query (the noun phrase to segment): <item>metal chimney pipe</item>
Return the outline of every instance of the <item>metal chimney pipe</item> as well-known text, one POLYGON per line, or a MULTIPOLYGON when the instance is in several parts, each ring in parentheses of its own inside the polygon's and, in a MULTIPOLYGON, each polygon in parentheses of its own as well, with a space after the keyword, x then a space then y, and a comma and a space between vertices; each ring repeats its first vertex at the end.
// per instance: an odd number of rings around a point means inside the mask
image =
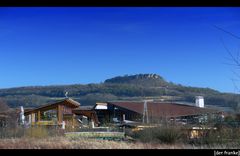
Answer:
POLYGON ((24 110, 22 105, 20 108, 20 123, 23 124, 24 124, 25 121, 24 110))

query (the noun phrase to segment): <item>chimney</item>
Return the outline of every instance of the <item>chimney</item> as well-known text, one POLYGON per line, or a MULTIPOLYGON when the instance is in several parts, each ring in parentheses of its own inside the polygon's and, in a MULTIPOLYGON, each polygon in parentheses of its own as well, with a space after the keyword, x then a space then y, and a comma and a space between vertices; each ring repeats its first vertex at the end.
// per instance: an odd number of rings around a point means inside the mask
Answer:
POLYGON ((196 98, 195 103, 196 107, 204 108, 204 97, 202 96, 196 96, 196 98))
POLYGON ((125 114, 123 114, 123 123, 125 120, 125 114))
POLYGON ((25 121, 24 110, 23 106, 20 106, 20 123, 23 124, 24 124, 25 121))

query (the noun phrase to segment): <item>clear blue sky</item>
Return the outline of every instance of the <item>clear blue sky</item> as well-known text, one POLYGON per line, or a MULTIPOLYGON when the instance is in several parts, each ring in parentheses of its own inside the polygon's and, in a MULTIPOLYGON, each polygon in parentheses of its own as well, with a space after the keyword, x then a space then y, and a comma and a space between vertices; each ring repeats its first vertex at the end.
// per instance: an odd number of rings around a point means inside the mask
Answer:
MULTIPOLYGON (((203 87, 209 87, 224 92, 237 92, 231 79, 237 79, 232 71, 239 72, 235 67, 224 64, 231 62, 221 40, 234 54, 240 50, 240 41, 221 31, 212 26, 216 25, 239 36, 240 36, 240 8, 199 8, 195 7, 179 8, 156 7, 152 8, 147 7, 139 8, 109 7, 89 8, 81 7, 61 8, 28 7, 24 8, 0 8, 0 88, 5 88, 22 86, 64 84, 76 84, 97 83, 102 82, 106 79, 116 76, 128 74, 149 73, 155 73, 160 75, 168 81, 188 86, 203 87)), ((235 82, 240 84, 240 80, 235 82)))

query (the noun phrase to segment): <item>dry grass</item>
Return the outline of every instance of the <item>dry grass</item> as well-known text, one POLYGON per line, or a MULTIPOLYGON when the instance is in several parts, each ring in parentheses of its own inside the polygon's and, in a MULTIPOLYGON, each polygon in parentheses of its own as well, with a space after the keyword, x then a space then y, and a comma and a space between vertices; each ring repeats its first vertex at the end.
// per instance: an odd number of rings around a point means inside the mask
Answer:
POLYGON ((181 129, 176 129, 171 127, 165 128, 145 129, 147 130, 138 132, 130 133, 126 133, 129 141, 112 141, 95 139, 78 136, 74 137, 66 137, 63 132, 58 129, 52 128, 37 127, 33 127, 28 129, 19 128, 15 129, 0 129, 0 149, 233 149, 231 148, 239 149, 240 145, 239 134, 240 130, 238 129, 221 128, 217 131, 210 133, 204 137, 200 139, 190 142, 184 135, 180 135, 181 129))
POLYGON ((76 138, 78 139, 71 139, 64 137, 51 137, 49 138, 26 138, 4 139, 0 139, 0 149, 194 149, 221 148, 223 149, 227 147, 222 146, 222 147, 218 146, 208 147, 200 146, 202 147, 196 147, 192 145, 186 144, 172 144, 174 145, 161 144, 143 143, 137 142, 135 143, 123 141, 113 141, 103 140, 76 138))

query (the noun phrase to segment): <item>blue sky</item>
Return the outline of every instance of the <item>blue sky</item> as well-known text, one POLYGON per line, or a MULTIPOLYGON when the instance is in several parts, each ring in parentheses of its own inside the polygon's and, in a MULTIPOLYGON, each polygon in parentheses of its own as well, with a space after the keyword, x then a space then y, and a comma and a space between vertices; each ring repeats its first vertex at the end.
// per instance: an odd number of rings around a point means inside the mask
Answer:
POLYGON ((240 8, 185 7, 180 8, 174 7, 145 7, 141 8, 135 7, 61 7, 20 7, 18 8, 0 8, 0 88, 5 88, 23 86, 66 84, 78 84, 97 83, 102 82, 106 79, 116 76, 128 74, 149 73, 155 73, 160 75, 168 81, 188 86, 203 87, 209 87, 224 92, 238 92, 233 84, 232 79, 236 80, 235 83, 240 85, 240 80, 233 72, 240 73, 236 67, 225 64, 232 62, 228 60, 229 56, 224 48, 223 42, 233 54, 240 52, 240 41, 214 27, 216 25, 230 32, 240 36, 240 8))

